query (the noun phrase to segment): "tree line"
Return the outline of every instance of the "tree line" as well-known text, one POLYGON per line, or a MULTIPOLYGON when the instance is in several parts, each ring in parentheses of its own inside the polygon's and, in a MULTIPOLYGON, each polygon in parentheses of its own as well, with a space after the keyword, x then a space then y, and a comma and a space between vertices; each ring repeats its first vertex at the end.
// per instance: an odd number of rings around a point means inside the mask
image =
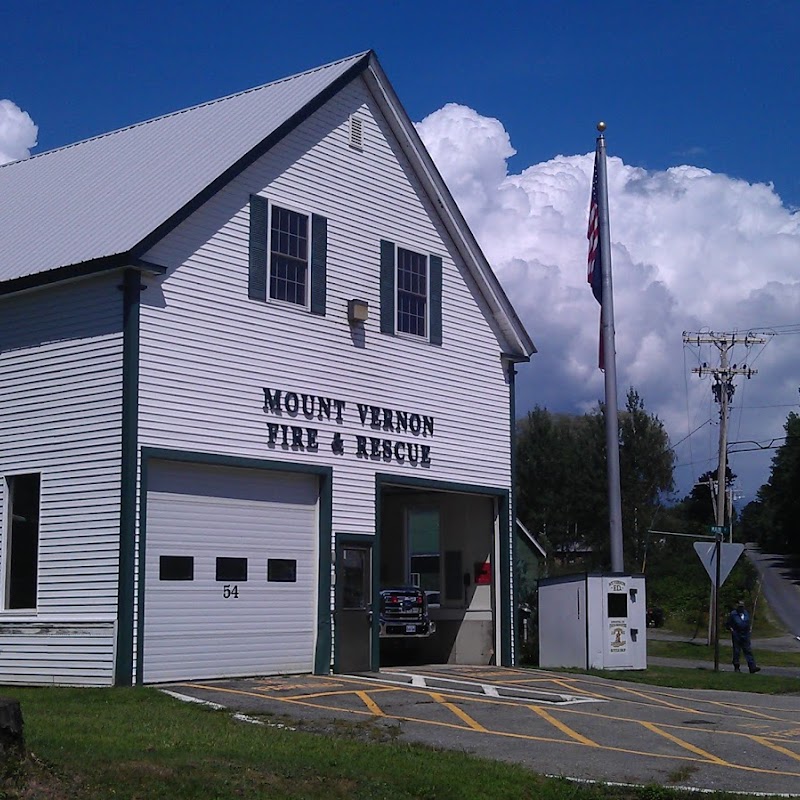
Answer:
MULTIPOLYGON (((627 393, 625 407, 618 414, 624 567, 626 572, 645 572, 648 578, 648 599, 669 608, 669 614, 701 627, 707 620, 709 580, 693 549, 691 538, 663 535, 657 531, 709 536, 716 514, 716 469, 699 475, 689 494, 680 499, 674 498, 674 456, 664 425, 656 415, 648 412, 640 394, 632 386, 627 393)), ((530 531, 534 532, 548 552, 547 573, 606 570, 610 568, 610 549, 604 407, 601 403, 584 415, 559 414, 538 406, 517 423, 516 466, 517 515, 530 531)), ((800 416, 791 412, 786 423, 786 440, 774 456, 769 480, 737 519, 734 511, 734 540, 759 542, 766 551, 800 555, 800 537, 795 534, 800 522, 800 416)), ((756 590, 756 575, 749 562, 742 558, 723 588, 722 607, 756 590)), ((728 467, 725 483, 732 484, 737 478, 728 467)))
MULTIPOLYGON (((547 549, 559 560, 568 561, 579 554, 586 565, 594 569, 607 569, 610 562, 609 519, 606 471, 605 406, 600 404, 590 412, 580 416, 554 413, 538 406, 518 423, 516 445, 517 514, 525 525, 542 539, 547 549)), ((665 428, 657 416, 648 412, 639 393, 632 387, 627 393, 625 409, 619 413, 620 476, 625 570, 639 572, 646 554, 647 533, 667 494, 673 490, 674 457, 665 428)))
POLYGON ((800 472, 800 415, 791 411, 784 426, 785 442, 778 448, 772 460, 769 479, 758 491, 756 499, 743 508, 740 523, 742 536, 748 540, 757 542, 765 552, 800 556, 800 472))

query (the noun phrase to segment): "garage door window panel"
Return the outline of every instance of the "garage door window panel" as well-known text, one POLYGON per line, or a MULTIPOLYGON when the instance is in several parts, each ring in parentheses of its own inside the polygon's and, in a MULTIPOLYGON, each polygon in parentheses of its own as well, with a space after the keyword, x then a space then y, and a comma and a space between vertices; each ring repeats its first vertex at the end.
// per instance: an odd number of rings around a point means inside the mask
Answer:
POLYGON ((194 578, 194 557, 187 556, 161 555, 159 559, 159 580, 164 581, 192 581, 194 578))
POLYGON ((297 562, 293 559, 268 559, 267 578, 268 582, 288 582, 293 583, 297 581, 297 562))
POLYGON ((247 558, 233 557, 216 557, 216 581, 220 582, 224 581, 233 582, 246 582, 248 578, 248 567, 247 558))

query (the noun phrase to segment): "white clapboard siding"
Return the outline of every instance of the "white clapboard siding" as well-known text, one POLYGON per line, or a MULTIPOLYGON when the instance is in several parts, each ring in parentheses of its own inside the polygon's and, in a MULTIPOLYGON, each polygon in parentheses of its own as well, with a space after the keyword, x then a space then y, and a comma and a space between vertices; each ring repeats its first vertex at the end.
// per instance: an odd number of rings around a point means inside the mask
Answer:
POLYGON ((153 461, 148 464, 144 632, 143 641, 143 681, 158 682, 197 678, 313 671, 318 591, 318 479, 305 475, 171 462, 153 461), (190 581, 159 581, 159 562, 162 555, 191 556, 194 560, 194 578, 190 581), (247 558, 247 581, 216 582, 216 557, 247 558), (267 562, 269 558, 297 560, 297 582, 267 582, 267 562), (223 596, 226 585, 239 595, 223 596))
POLYGON ((374 533, 374 472, 502 488, 510 486, 509 391, 490 314, 396 144, 387 138, 387 127, 364 82, 350 84, 153 248, 147 257, 170 268, 159 289, 143 296, 140 441, 149 445, 332 466, 334 470, 333 529, 357 533, 374 533), (247 298, 249 194, 258 193, 279 204, 323 215, 328 219, 327 313, 324 318, 287 304, 255 302, 247 298), (443 259, 443 346, 379 332, 379 243, 382 238, 443 259), (355 435, 376 435, 358 419, 357 402, 428 415, 436 419, 433 438, 386 432, 378 436, 431 445, 431 467, 355 458, 355 435), (292 422, 263 413, 263 386, 342 399, 347 403, 343 422, 297 420, 320 431, 318 453, 267 446, 267 422, 292 422), (371 312, 360 343, 345 318, 348 298, 367 299, 371 312), (356 151, 348 146, 348 118, 357 111, 364 123, 364 150, 356 151), (333 454, 329 442, 336 431, 345 437, 345 454, 333 454))
MULTIPOLYGON (((112 683, 118 584, 122 363, 122 296, 118 274, 51 287, 0 299, 0 487, 5 487, 4 475, 41 472, 41 505, 37 609, 29 613, 0 610, 0 682, 108 684, 112 683)), ((0 541, 0 559, 7 544, 0 541)), ((5 575, 5 564, 0 563, 0 574, 5 575)))
POLYGON ((72 622, 26 623, 0 623, 0 684, 13 684, 111 685, 113 681, 115 632, 114 621, 96 622, 77 620, 72 622))

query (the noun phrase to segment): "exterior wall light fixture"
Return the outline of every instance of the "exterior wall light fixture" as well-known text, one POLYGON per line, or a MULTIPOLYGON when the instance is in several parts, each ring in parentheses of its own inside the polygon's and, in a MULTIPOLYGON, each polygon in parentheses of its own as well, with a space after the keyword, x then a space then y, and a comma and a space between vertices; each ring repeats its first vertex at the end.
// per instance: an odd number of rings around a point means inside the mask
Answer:
POLYGON ((369 316, 369 306, 367 301, 356 299, 352 299, 348 301, 348 320, 351 325, 365 323, 369 316))

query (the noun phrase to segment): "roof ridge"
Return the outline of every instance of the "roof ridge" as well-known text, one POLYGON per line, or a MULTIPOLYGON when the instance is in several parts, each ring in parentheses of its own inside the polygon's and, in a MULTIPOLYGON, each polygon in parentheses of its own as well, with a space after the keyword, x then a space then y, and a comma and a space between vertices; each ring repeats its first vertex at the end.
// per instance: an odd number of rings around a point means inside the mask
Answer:
POLYGON ((331 62, 256 86, 196 104, 191 106, 127 125, 114 130, 105 132, 74 142, 31 155, 25 158, 11 161, 0 165, 0 169, 27 162, 60 152, 156 122, 229 100, 333 67, 348 61, 355 61, 370 54, 372 50, 366 50, 331 62))

